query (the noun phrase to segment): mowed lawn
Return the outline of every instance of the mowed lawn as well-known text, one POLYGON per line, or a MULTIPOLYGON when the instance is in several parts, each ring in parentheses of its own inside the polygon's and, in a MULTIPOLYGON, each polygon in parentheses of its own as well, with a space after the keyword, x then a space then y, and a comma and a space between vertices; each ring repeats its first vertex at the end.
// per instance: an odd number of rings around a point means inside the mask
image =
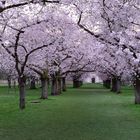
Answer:
POLYGON ((0 140, 140 140, 140 105, 134 105, 134 100, 133 91, 128 88, 124 88, 122 94, 116 95, 112 93, 107 90, 102 88, 102 85, 94 85, 90 84, 86 85, 79 89, 74 89, 71 87, 69 87, 67 92, 55 97, 49 96, 49 100, 39 100, 40 89, 27 91, 27 102, 26 109, 21 112, 18 108, 18 92, 15 93, 14 88, 8 92, 8 89, 5 87, 0 87, 0 140), (31 103, 35 101, 39 101, 39 103, 31 103))

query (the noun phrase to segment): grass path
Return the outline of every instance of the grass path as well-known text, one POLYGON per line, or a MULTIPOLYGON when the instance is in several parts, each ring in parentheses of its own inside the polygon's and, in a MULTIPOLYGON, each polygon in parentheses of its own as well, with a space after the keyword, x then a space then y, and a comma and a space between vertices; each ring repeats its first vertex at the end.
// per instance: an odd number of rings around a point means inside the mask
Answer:
POLYGON ((140 140, 140 106, 133 104, 133 95, 130 95, 132 91, 128 89, 124 89, 122 95, 115 95, 104 89, 98 86, 87 85, 80 89, 75 89, 69 88, 67 92, 59 96, 53 97, 49 96, 49 100, 45 101, 41 101, 41 103, 35 104, 31 102, 39 97, 39 90, 29 91, 27 98, 27 108, 23 111, 19 111, 17 106, 18 100, 17 94, 11 91, 7 94, 7 89, 3 87, 0 88, 0 140, 140 140))

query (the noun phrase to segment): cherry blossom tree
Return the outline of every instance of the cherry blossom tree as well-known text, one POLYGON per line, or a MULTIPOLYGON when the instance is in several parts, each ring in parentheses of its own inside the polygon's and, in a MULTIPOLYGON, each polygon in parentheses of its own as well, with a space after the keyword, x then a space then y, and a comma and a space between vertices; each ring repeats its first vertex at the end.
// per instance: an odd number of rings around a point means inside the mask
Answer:
MULTIPOLYGON (((47 86, 46 82, 50 75, 52 82, 52 94, 56 94, 56 91, 61 94, 61 82, 63 76, 63 86, 65 83, 65 78, 67 75, 80 78, 89 72, 95 72, 100 74, 105 79, 112 79, 112 91, 119 93, 121 89, 121 80, 130 79, 133 81, 135 90, 135 103, 140 105, 140 71, 139 67, 140 63, 140 56, 139 43, 140 39, 139 34, 140 30, 139 9, 140 1, 116 0, 66 0, 28 0, 30 1, 24 0, 20 1, 10 0, 9 1, 3 0, 0 3, 0 39, 1 45, 5 51, 5 55, 9 55, 12 60, 11 62, 15 64, 15 66, 20 84, 24 87, 26 71, 33 71, 40 75, 42 83, 42 98, 47 98, 47 86)), ((20 99, 24 101, 23 92, 20 99)), ((24 102, 21 106, 24 108, 24 102)), ((23 91, 22 87, 20 91, 23 91)))
MULTIPOLYGON (((127 75, 129 73, 134 82, 134 87, 136 91, 135 96, 135 104, 140 103, 140 93, 139 86, 140 88, 139 75, 139 46, 139 19, 139 1, 117 1, 119 0, 114 1, 110 0, 108 1, 104 0, 100 1, 96 0, 97 1, 92 1, 88 0, 86 4, 83 2, 80 6, 79 2, 76 6, 79 11, 79 19, 77 23, 80 28, 84 31, 88 33, 95 39, 104 44, 108 47, 109 46, 111 46, 117 49, 119 54, 124 54, 123 58, 125 58, 127 62, 126 67, 131 69, 126 71, 127 75), (87 7, 86 8, 82 7, 82 5, 86 5, 87 7)), ((123 76, 124 77, 126 77, 125 72, 123 76)), ((124 67, 123 65, 122 70, 124 67)), ((120 68, 121 70, 121 65, 120 68)))
MULTIPOLYGON (((2 35, 1 44, 1 46, 5 49, 6 53, 7 53, 12 57, 15 64, 15 68, 17 72, 18 76, 19 87, 20 93, 20 107, 21 109, 25 108, 25 88, 26 76, 25 72, 27 68, 28 62, 34 55, 34 53, 41 51, 49 46, 54 44, 57 39, 57 37, 53 35, 52 34, 51 30, 48 28, 47 27, 46 22, 47 24, 47 20, 39 20, 38 17, 30 17, 32 16, 28 12, 26 15, 26 20, 25 17, 22 21, 22 17, 18 16, 19 13, 14 15, 15 17, 10 20, 8 25, 6 26, 5 30, 2 35), (28 19, 31 18, 30 20, 28 19)), ((20 12, 22 13, 25 9, 22 9, 24 10, 20 12)))

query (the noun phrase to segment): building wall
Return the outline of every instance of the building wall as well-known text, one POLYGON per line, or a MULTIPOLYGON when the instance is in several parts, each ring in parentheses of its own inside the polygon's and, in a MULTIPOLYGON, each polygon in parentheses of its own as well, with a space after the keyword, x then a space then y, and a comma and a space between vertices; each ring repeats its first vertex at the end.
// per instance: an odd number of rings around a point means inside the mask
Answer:
POLYGON ((95 83, 102 83, 103 82, 102 79, 101 80, 99 76, 95 74, 91 74, 89 77, 85 78, 84 82, 88 83, 92 83, 92 79, 94 76, 95 80, 95 83))

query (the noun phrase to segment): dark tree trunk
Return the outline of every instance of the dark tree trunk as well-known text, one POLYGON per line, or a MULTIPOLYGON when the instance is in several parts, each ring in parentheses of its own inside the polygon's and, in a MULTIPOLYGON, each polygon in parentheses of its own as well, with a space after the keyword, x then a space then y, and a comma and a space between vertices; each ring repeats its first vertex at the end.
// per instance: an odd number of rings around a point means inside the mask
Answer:
POLYGON ((78 88, 82 86, 82 81, 80 81, 76 79, 76 81, 74 78, 73 83, 73 88, 78 88))
POLYGON ((140 80, 137 78, 134 83, 135 95, 135 104, 140 104, 140 80))
POLYGON ((59 89, 58 91, 59 86, 58 88, 59 84, 58 86, 58 81, 57 77, 55 78, 56 82, 56 86, 55 91, 55 95, 59 95, 59 89))
POLYGON ((111 90, 112 92, 116 92, 117 91, 116 88, 116 78, 112 78, 112 85, 111 90))
POLYGON ((34 76, 31 80, 30 85, 30 89, 36 89, 36 83, 35 78, 34 76))
POLYGON ((66 78, 64 77, 62 77, 62 91, 65 92, 66 90, 66 78))
POLYGON ((108 89, 112 88, 111 87, 111 81, 112 80, 108 79, 104 81, 103 82, 103 86, 108 89))
POLYGON ((107 88, 106 87, 106 80, 103 80, 103 87, 107 88))
POLYGON ((57 86, 58 90, 58 95, 62 93, 62 88, 61 77, 57 77, 59 78, 57 79, 58 85, 57 84, 58 88, 57 86))
POLYGON ((116 92, 117 94, 121 93, 121 81, 122 80, 118 79, 116 81, 116 92))
POLYGON ((80 87, 83 85, 83 81, 79 81, 80 83, 80 87))
POLYGON ((51 95, 57 95, 57 80, 55 76, 53 74, 52 78, 51 91, 51 95))
POLYGON ((11 77, 9 75, 7 79, 8 83, 8 87, 11 88, 11 77))
POLYGON ((24 109, 25 107, 25 89, 26 77, 24 76, 21 77, 20 76, 18 80, 19 84, 19 97, 20 95, 19 101, 19 105, 20 109, 24 109))
POLYGON ((118 78, 113 78, 112 81, 112 86, 111 90, 112 92, 116 92, 117 94, 121 93, 121 80, 118 78))
POLYGON ((48 99, 48 87, 47 78, 41 78, 41 90, 42 88, 41 95, 41 99, 48 99))

